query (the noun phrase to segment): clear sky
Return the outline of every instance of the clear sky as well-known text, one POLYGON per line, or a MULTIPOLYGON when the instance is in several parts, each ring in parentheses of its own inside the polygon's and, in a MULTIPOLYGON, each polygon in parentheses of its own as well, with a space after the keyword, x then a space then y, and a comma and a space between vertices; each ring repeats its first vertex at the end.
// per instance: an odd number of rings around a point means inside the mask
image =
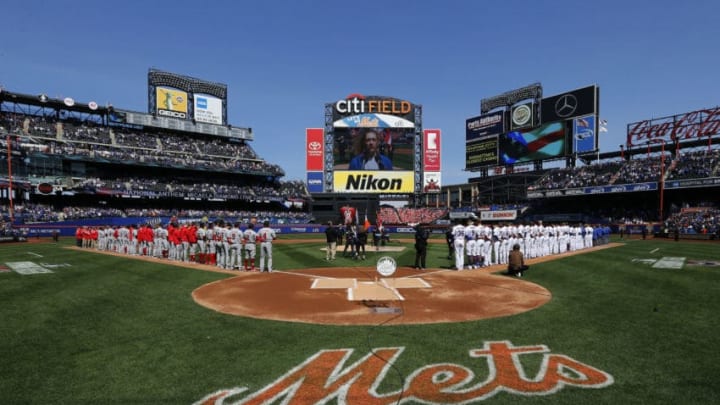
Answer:
POLYGON ((630 122, 676 114, 719 105, 720 27, 720 4, 717 0, 595 1, 370 0, 355 3, 329 0, 269 1, 50 1, 6 1, 0 8, 0 85, 10 91, 113 104, 118 108, 147 112, 147 71, 151 67, 228 85, 228 123, 253 128, 255 139, 251 146, 268 162, 280 164, 287 174, 284 180, 305 179, 305 128, 324 126, 324 105, 354 93, 396 97, 423 105, 423 127, 442 129, 443 185, 463 183, 476 174, 465 172, 464 120, 478 114, 481 99, 540 81, 545 97, 593 84, 600 86, 600 118, 608 121, 608 132, 600 134, 601 152, 618 150, 630 122))

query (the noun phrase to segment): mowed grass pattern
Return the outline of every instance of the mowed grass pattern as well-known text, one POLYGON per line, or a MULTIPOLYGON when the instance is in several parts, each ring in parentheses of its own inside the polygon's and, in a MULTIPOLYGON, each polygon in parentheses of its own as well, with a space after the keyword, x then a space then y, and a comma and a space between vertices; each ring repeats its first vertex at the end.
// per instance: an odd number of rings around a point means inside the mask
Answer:
MULTIPOLYGON (((565 388, 547 396, 524 396, 503 392, 477 403, 658 403, 707 404, 720 402, 720 358, 717 354, 720 305, 720 267, 685 266, 682 270, 658 269, 637 260, 677 257, 700 260, 720 260, 719 244, 630 240, 623 246, 534 265, 524 278, 550 289, 554 297, 549 303, 533 311, 506 318, 450 324, 403 326, 324 326, 251 319, 220 314, 194 304, 190 293, 199 286, 229 276, 221 274, 62 248, 73 241, 65 240, 59 244, 47 243, 0 245, 0 263, 26 261, 55 266, 52 274, 24 275, 0 272, 0 404, 190 404, 219 389, 243 386, 253 392, 265 386, 322 349, 354 348, 351 363, 378 347, 406 347, 377 390, 381 393, 399 390, 408 374, 427 364, 455 363, 473 370, 476 384, 489 375, 486 361, 468 356, 470 350, 483 347, 483 342, 507 340, 516 345, 547 345, 552 353, 565 355, 613 375, 614 384, 600 389, 565 388)), ((334 263, 325 262, 324 243, 297 237, 296 243, 275 245, 273 266, 278 270, 331 266, 373 266, 378 256, 395 256, 400 266, 411 266, 415 257, 411 242, 403 252, 375 253, 370 247, 365 262, 339 256, 334 263)), ((448 267, 446 244, 430 244, 429 267, 448 267)), ((520 356, 527 375, 531 377, 540 370, 540 355, 520 356)))

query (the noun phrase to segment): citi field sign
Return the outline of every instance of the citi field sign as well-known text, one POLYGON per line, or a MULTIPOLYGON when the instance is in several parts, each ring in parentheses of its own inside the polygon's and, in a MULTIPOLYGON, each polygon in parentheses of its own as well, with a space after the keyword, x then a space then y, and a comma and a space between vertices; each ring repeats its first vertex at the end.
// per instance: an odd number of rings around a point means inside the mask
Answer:
POLYGON ((450 363, 427 364, 404 376, 403 388, 397 391, 381 392, 384 380, 404 350, 402 347, 376 348, 352 364, 346 365, 354 349, 321 350, 284 374, 268 385, 253 392, 246 387, 238 387, 216 391, 199 400, 196 404, 277 404, 294 405, 334 403, 351 405, 420 403, 427 404, 467 404, 488 399, 502 392, 513 395, 528 396, 548 396, 566 388, 598 389, 610 386, 615 381, 610 374, 562 354, 552 354, 546 345, 515 346, 509 341, 490 341, 484 343, 483 348, 469 350, 469 366, 450 363), (529 356, 541 356, 540 367, 524 367, 521 361, 529 356), (477 378, 474 369, 477 373, 485 379, 477 378))
POLYGON ((345 100, 340 100, 335 103, 335 111, 341 115, 356 115, 368 113, 374 113, 395 115, 400 116, 408 114, 412 111, 412 104, 408 101, 391 98, 386 98, 375 96, 366 96, 355 93, 348 96, 345 100))
POLYGON ((415 114, 415 105, 409 101, 391 97, 379 96, 366 96, 358 93, 354 93, 332 104, 334 127, 365 127, 388 128, 414 128, 415 114))

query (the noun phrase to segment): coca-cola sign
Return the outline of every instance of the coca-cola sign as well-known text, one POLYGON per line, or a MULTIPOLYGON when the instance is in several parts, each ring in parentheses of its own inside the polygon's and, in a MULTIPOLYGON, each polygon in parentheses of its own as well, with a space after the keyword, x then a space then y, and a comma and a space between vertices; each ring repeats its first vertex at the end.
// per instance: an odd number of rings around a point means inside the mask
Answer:
POLYGON ((683 140, 701 138, 705 136, 711 136, 720 133, 720 107, 714 107, 716 108, 700 110, 674 116, 642 121, 628 124, 627 131, 627 142, 628 146, 642 144, 654 139, 661 139, 668 142, 682 142, 683 140))

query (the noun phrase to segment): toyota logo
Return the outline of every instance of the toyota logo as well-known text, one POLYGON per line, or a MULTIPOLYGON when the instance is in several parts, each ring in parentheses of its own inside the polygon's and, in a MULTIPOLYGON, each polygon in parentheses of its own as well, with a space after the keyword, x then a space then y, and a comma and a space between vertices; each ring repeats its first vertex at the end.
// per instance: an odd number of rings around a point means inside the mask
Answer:
POLYGON ((319 142, 315 141, 308 143, 308 149, 312 151, 318 151, 322 148, 322 144, 319 142))
POLYGON ((566 118, 572 115, 576 111, 578 104, 577 98, 572 94, 565 94, 558 99, 555 104, 555 112, 558 116, 562 118, 566 118))

